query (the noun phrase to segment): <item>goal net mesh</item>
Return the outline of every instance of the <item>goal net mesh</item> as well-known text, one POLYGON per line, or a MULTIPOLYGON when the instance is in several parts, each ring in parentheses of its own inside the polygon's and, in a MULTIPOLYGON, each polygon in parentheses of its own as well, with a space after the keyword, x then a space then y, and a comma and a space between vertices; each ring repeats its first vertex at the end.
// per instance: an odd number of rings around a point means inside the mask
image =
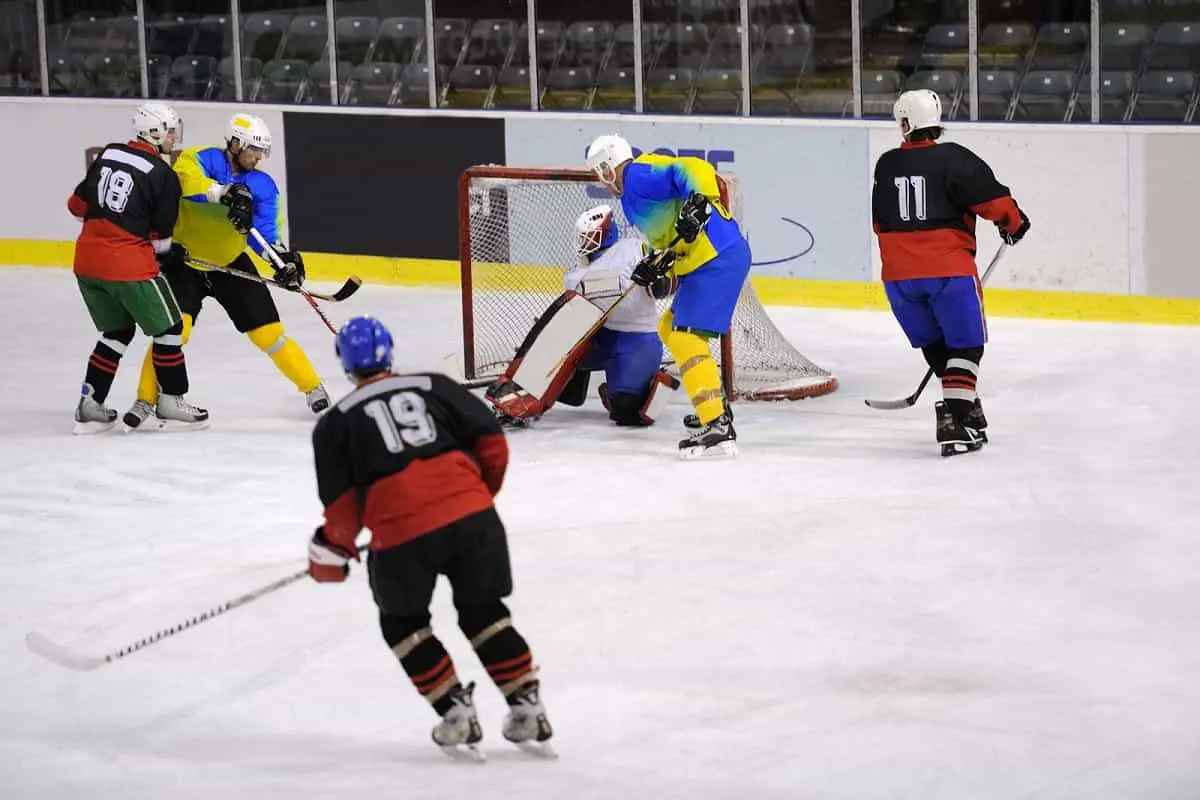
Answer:
MULTIPOLYGON (((584 211, 603 202, 613 208, 623 236, 640 236, 594 177, 586 171, 475 166, 464 173, 460 187, 460 212, 465 372, 469 380, 501 375, 535 321, 564 289, 563 280, 567 268, 577 262, 573 230, 576 218, 584 211)), ((838 385, 832 374, 809 360, 777 330, 748 279, 740 292, 729 335, 710 341, 711 350, 721 367, 727 390, 737 399, 796 399, 830 393, 838 385)), ((729 187, 731 211, 741 223, 744 217, 743 201, 735 176, 723 175, 729 187)), ((670 304, 669 298, 660 302, 660 312, 670 304)))

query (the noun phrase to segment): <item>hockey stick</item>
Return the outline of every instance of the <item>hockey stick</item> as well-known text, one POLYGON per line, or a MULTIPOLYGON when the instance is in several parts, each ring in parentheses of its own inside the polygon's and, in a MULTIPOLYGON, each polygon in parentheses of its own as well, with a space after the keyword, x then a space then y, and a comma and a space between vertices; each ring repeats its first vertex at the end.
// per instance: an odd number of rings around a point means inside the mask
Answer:
MULTIPOLYGON (((251 227, 249 233, 262 250, 265 257, 278 269, 283 269, 285 266, 276 250, 270 245, 256 228, 251 227)), ((294 289, 302 295, 332 333, 337 336, 337 328, 324 313, 317 304, 312 294, 306 290, 301 285, 294 289)))
MULTIPOLYGON (((298 292, 293 288, 286 287, 272 279, 226 266, 218 265, 188 256, 187 262, 208 271, 220 272, 233 275, 248 280, 279 288, 291 292, 298 292)), ((344 301, 355 294, 362 285, 362 280, 356 276, 352 276, 335 292, 330 294, 308 291, 315 299, 335 303, 344 301)))
MULTIPOLYGON (((917 401, 934 375, 934 370, 930 367, 913 393, 903 399, 895 400, 882 400, 864 399, 865 405, 878 410, 897 410, 912 407, 917 401)), ((985 284, 1009 246, 1007 243, 1002 243, 983 274, 980 280, 981 285, 985 284)))
MULTIPOLYGON (((598 330, 602 328, 620 304, 636 289, 645 288, 636 283, 631 282, 630 286, 610 305, 567 353, 563 355, 547 374, 547 378, 555 375, 562 367, 566 360, 576 349, 581 343, 589 341, 598 330)), ((677 244, 682 239, 682 235, 677 234, 666 247, 658 251, 655 255, 659 260, 677 244)))
MULTIPOLYGON (((51 640, 38 632, 29 632, 25 638, 26 646, 36 654, 63 667, 79 671, 89 671, 116 661, 164 639, 207 621, 299 581, 309 574, 305 569, 209 609, 180 623, 158 631, 133 643, 101 656, 93 656, 75 652, 51 640)), ((358 548, 359 554, 368 549, 365 545, 358 548)))

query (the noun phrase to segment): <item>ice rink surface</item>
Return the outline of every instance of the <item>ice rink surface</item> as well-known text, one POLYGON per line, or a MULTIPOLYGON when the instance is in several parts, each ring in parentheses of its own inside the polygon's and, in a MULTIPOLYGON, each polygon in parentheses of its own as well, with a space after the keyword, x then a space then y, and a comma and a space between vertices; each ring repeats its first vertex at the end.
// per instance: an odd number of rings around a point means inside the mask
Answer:
MULTIPOLYGON (((32 629, 86 652, 101 655, 304 567, 305 542, 319 516, 308 437, 313 421, 302 399, 210 300, 187 350, 194 402, 211 410, 213 428, 201 433, 70 436, 71 414, 94 335, 68 271, 7 269, 0 272, 5 362, 0 411, 0 797, 244 800, 312 798, 720 798, 1177 799, 1200 797, 1200 442, 1195 413, 1200 330, 994 319, 981 380, 992 440, 982 453, 942 460, 932 440, 934 386, 913 410, 879 413, 861 401, 907 395, 925 368, 886 313, 772 309, 772 317, 802 352, 838 373, 841 390, 815 401, 737 406, 740 458, 684 463, 672 454, 682 429, 675 417, 653 430, 617 430, 594 399, 582 409, 556 408, 536 428, 511 435, 512 464, 498 504, 509 528, 517 589, 510 605, 539 662, 560 760, 537 762, 500 739, 503 703, 459 633, 443 586, 433 616, 464 680, 475 680, 489 763, 480 767, 447 760, 428 739, 435 718, 382 642, 361 567, 341 586, 301 582, 90 673, 71 672, 30 654, 22 639, 32 629)), ((433 369, 460 344, 457 292, 368 287, 329 314, 377 313, 396 332, 399 369, 433 369)), ((335 396, 346 392, 329 334, 299 297, 278 297, 289 332, 306 348, 335 396)), ((131 402, 145 339, 135 339, 109 402, 122 411, 131 402)))

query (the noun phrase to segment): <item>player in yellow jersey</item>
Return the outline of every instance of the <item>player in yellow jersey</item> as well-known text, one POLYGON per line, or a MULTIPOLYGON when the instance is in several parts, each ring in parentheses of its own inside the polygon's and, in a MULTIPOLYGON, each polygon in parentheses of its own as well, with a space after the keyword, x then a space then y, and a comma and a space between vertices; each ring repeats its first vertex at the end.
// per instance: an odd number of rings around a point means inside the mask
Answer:
MULTIPOLYGON (((173 238, 192 259, 258 274, 247 247, 273 264, 255 241, 246 238, 253 226, 277 252, 284 267, 277 269, 273 279, 284 286, 299 287, 305 275, 302 257, 282 244, 282 214, 279 189, 271 176, 257 166, 271 151, 271 134, 263 119, 239 112, 231 118, 224 146, 202 146, 183 151, 173 166, 182 186, 183 199, 173 238)), ((305 396, 308 406, 316 414, 329 406, 329 396, 303 349, 285 333, 277 308, 267 286, 232 275, 194 267, 178 260, 163 264, 162 271, 171 284, 183 313, 183 340, 186 344, 205 297, 213 297, 225 310, 236 329, 247 336, 305 396)), ((122 418, 127 429, 144 428, 153 423, 153 412, 159 389, 151 353, 147 352, 138 388, 137 402, 122 418)))
POLYGON ((619 201, 626 218, 633 223, 656 251, 641 262, 632 274, 633 281, 647 287, 665 275, 675 275, 678 287, 671 306, 659 320, 659 334, 674 359, 696 413, 684 421, 691 433, 678 443, 682 458, 738 453, 731 412, 722 390, 720 371, 709 350, 708 340, 728 333, 739 294, 750 269, 751 255, 748 243, 728 208, 728 189, 711 164, 703 159, 645 153, 635 158, 630 144, 617 134, 598 137, 587 150, 586 165, 619 201))

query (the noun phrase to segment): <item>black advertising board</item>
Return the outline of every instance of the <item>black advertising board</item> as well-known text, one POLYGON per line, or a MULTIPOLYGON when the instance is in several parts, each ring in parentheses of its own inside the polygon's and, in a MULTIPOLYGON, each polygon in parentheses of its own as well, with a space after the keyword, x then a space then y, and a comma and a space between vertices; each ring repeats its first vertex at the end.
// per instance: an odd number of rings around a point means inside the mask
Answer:
POLYGON ((479 164, 505 163, 505 128, 503 119, 438 115, 414 116, 289 112, 284 113, 285 141, 287 152, 289 239, 293 247, 302 251, 410 258, 457 259, 459 246, 459 177, 465 168, 479 164))

